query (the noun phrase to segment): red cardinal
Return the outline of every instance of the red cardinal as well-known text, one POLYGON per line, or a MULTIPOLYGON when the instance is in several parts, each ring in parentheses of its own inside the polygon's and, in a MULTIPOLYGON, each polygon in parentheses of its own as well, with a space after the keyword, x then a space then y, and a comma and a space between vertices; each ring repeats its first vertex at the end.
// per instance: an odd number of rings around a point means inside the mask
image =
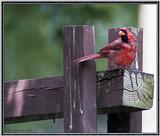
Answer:
POLYGON ((134 60, 135 60, 136 54, 137 44, 137 40, 135 36, 129 29, 125 28, 124 28, 120 30, 119 33, 120 38, 117 39, 111 43, 110 43, 105 47, 103 48, 97 53, 82 57, 74 61, 77 63, 83 62, 88 60, 102 58, 108 58, 109 60, 110 61, 117 65, 124 67, 131 65, 134 60))

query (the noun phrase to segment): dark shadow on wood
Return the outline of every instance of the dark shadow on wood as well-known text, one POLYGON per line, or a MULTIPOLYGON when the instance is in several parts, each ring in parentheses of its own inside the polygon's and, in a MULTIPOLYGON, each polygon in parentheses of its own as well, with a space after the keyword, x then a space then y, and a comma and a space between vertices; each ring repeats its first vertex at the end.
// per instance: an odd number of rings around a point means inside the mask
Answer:
POLYGON ((130 115, 128 113, 124 113, 116 112, 118 113, 107 114, 109 115, 108 122, 113 122, 109 125, 108 126, 108 133, 114 133, 112 132, 121 133, 128 133, 130 130, 130 115))

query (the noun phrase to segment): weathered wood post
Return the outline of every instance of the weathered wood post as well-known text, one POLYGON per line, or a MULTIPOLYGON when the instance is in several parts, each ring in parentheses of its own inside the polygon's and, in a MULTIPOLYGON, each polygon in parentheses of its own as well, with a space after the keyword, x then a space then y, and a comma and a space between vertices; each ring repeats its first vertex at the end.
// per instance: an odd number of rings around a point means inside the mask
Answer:
POLYGON ((95 61, 93 60, 78 64, 74 64, 73 62, 74 60, 83 56, 88 55, 94 53, 94 27, 92 26, 67 26, 69 27, 64 27, 64 130, 65 132, 78 133, 76 132, 83 133, 92 133, 96 132, 96 109, 97 111, 96 102, 96 70, 95 61))
MULTIPOLYGON (((117 113, 109 114, 108 115, 108 132, 113 132, 111 133, 118 132, 122 132, 141 133, 142 131, 142 112, 140 111, 141 112, 119 113, 117 110, 117 113)), ((140 28, 128 28, 136 35, 138 42, 137 57, 134 63, 129 67, 132 69, 136 69, 140 71, 142 71, 142 64, 143 46, 143 30, 140 28)), ((107 42, 112 42, 114 40, 118 38, 118 30, 119 32, 120 28, 111 28, 113 29, 109 29, 108 37, 109 41, 107 42)), ((114 65, 109 62, 108 64, 108 68, 110 69, 114 69, 114 65)))

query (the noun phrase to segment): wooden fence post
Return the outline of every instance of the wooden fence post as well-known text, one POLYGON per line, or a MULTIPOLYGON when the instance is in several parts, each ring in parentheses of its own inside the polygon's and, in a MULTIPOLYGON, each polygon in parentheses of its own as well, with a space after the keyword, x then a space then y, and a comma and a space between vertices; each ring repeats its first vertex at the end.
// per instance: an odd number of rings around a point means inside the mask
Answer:
MULTIPOLYGON (((141 111, 139 112, 123 113, 119 113, 117 110, 117 113, 112 114, 108 114, 108 132, 114 133, 118 132, 133 133, 141 133, 142 131, 142 113, 141 111)), ((143 47, 143 30, 140 28, 129 28, 136 36, 138 41, 137 58, 134 63, 129 67, 132 69, 136 68, 137 69, 140 71, 142 71, 142 65, 143 47)), ((121 29, 119 28, 113 28, 109 29, 108 37, 109 43, 118 38, 118 31, 121 29)), ((109 62, 108 64, 108 68, 110 69, 114 69, 114 65, 109 62)))
POLYGON ((76 59, 86 55, 92 54, 94 51, 94 30, 93 26, 69 26, 64 28, 64 131, 70 133, 92 133, 96 132, 96 113, 97 108, 96 103, 96 70, 95 61, 93 60, 78 64, 74 64, 73 61, 76 59))

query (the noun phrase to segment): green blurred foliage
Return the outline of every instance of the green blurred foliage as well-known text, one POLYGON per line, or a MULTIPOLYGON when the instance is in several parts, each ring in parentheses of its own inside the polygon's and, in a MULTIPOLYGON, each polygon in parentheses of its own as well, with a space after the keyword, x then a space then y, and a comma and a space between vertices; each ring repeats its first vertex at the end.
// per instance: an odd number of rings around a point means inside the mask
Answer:
MULTIPOLYGON (((4 7, 4 46, 5 66, 4 64, 5 76, 5 80, 14 80, 28 78, 42 77, 59 75, 63 75, 63 27, 69 25, 94 25, 96 34, 96 51, 105 46, 107 40, 107 36, 106 32, 107 28, 111 27, 130 26, 136 27, 137 25, 138 5, 134 4, 127 5, 127 4, 67 4, 5 4, 4 7)), ((97 70, 107 69, 106 68, 105 60, 97 60, 97 70)))
MULTIPOLYGON (((106 32, 108 28, 113 27, 126 27, 130 26, 133 27, 137 27, 138 17, 138 13, 139 5, 133 4, 110 4, 100 3, 98 4, 4 4, 3 9, 4 12, 3 17, 4 39, 4 72, 5 80, 13 80, 33 78, 42 77, 52 76, 63 75, 63 27, 69 25, 95 25, 96 48, 95 52, 104 47, 108 40, 106 32)), ((15 124, 5 125, 5 132, 18 133, 17 131, 24 132, 55 132, 53 128, 55 128, 52 121, 40 121, 39 123, 33 122, 19 124, 15 124)), ((102 70, 106 69, 106 60, 97 60, 96 62, 97 66, 97 70, 102 70)), ((57 128, 63 128, 62 124, 57 128)), ((64 130, 58 130, 58 132, 62 132, 64 130)))

